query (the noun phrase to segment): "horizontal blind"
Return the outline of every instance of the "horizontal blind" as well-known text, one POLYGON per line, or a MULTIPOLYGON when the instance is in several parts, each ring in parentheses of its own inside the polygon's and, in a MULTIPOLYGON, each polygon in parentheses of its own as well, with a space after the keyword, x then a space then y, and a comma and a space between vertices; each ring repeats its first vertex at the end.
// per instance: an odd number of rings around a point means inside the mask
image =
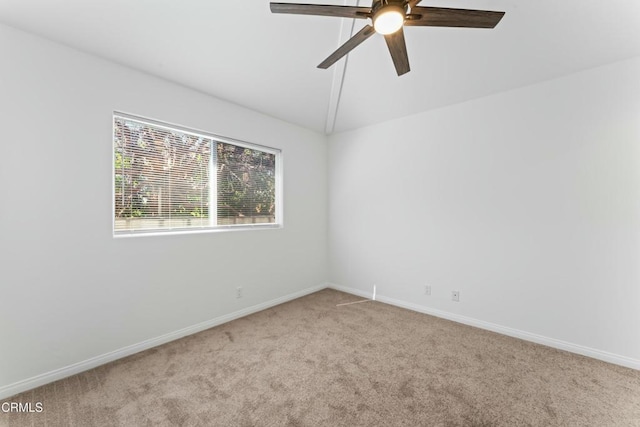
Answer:
POLYGON ((277 150, 263 150, 247 144, 235 144, 193 131, 114 114, 114 233, 121 234, 149 231, 189 230, 195 229, 262 224, 276 224, 277 193, 276 175, 277 150))
POLYGON ((275 223, 276 198, 275 171, 276 156, 273 154, 232 144, 219 142, 217 146, 217 200, 218 224, 228 224, 240 221, 244 223, 275 223))

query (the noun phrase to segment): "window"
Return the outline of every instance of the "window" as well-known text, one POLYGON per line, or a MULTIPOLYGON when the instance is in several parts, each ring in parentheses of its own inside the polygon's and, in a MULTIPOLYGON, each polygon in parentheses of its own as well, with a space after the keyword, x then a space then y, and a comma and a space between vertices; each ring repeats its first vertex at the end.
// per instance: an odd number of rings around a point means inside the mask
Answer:
POLYGON ((113 129, 114 169, 114 235, 123 235, 185 231, 276 227, 281 224, 281 163, 279 150, 265 147, 120 113, 114 113, 113 129))

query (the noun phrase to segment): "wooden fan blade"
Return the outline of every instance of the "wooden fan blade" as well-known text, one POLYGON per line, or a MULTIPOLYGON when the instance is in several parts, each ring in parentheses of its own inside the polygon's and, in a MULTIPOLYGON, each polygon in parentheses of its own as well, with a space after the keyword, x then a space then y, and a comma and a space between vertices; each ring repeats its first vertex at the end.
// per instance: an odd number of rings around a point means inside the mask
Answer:
POLYGON ((412 10, 417 4, 421 2, 421 0, 409 0, 409 5, 412 10))
POLYGON ((400 76, 410 71, 410 69, 403 29, 401 28, 394 33, 390 34, 384 36, 396 69, 398 76, 400 76))
POLYGON ((501 20, 505 12, 459 9, 431 7, 421 7, 417 6, 410 9, 410 13, 405 21, 405 26, 427 26, 450 27, 487 28, 494 28, 501 20))
POLYGON ((371 25, 367 25, 361 29, 361 30, 348 40, 320 64, 319 63, 318 68, 326 69, 328 68, 348 53, 375 33, 374 29, 371 25))
POLYGON ((305 15, 311 15, 328 16, 350 18, 356 18, 367 19, 371 14, 371 8, 350 6, 326 5, 304 4, 278 3, 274 3, 270 3, 270 8, 272 13, 298 14, 305 15))

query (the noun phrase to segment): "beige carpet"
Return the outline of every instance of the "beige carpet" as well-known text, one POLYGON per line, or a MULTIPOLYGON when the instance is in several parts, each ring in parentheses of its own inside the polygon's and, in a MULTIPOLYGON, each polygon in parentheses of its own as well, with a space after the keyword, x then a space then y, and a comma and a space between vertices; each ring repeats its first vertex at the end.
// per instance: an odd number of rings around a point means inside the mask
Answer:
POLYGON ((43 402, 44 412, 37 414, 0 414, 0 426, 142 426, 163 425, 200 426, 428 426, 640 426, 640 372, 375 302, 336 307, 336 304, 360 299, 334 290, 325 290, 13 397, 8 401, 43 402))

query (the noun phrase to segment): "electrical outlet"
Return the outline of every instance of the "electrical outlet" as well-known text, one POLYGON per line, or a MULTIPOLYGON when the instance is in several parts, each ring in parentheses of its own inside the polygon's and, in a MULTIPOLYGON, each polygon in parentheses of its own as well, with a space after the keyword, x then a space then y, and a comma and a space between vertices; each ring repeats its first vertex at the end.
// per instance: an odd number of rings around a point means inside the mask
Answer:
POLYGON ((236 292, 236 298, 242 298, 243 294, 242 289, 242 287, 237 287, 236 292))
POLYGON ((459 302, 459 299, 460 295, 459 291, 452 291, 452 300, 458 302, 459 302))
POLYGON ((431 286, 429 285, 425 285, 425 294, 427 295, 431 295, 431 286))

